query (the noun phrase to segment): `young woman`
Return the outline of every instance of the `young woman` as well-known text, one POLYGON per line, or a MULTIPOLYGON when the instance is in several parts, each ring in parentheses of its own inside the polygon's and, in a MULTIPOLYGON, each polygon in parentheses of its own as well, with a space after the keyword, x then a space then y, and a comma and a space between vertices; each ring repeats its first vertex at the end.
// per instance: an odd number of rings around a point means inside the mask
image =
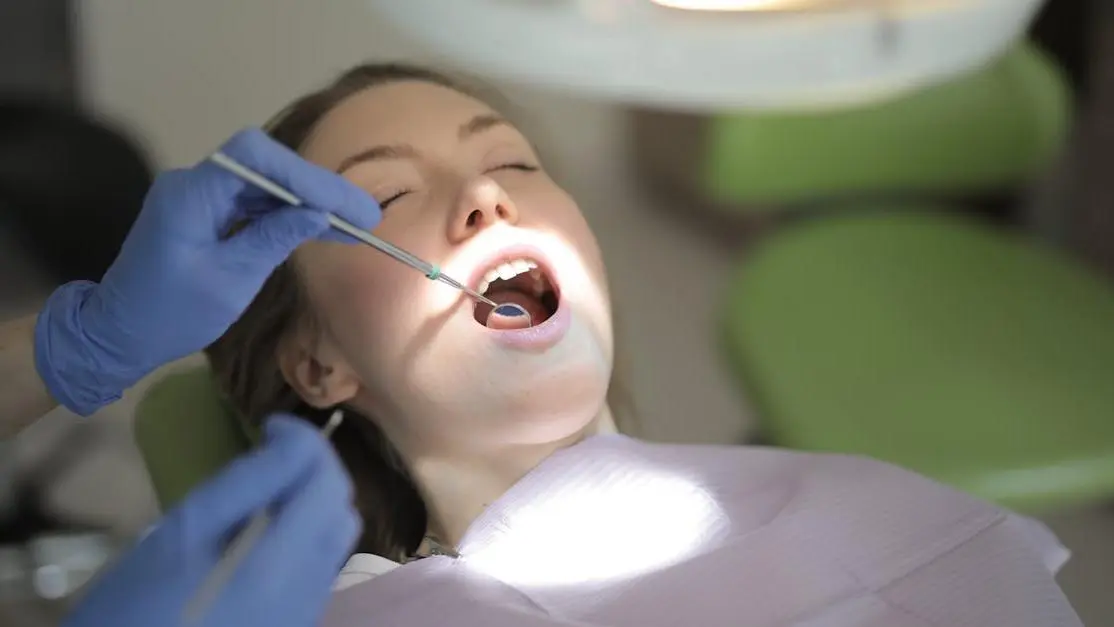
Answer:
POLYGON ((325 623, 329 625, 586 625, 1065 626, 1079 623, 1053 578, 1067 553, 1044 527, 886 464, 863 459, 751 448, 653 445, 622 435, 612 379, 614 350, 607 282, 598 246, 575 201, 549 176, 532 144, 502 114, 472 92, 433 72, 409 66, 358 66, 327 87, 296 102, 269 125, 268 133, 309 161, 339 173, 376 198, 385 212, 375 234, 441 266, 497 302, 514 302, 529 312, 534 324, 499 315, 371 249, 317 241, 305 243, 272 275, 242 318, 207 350, 219 383, 248 421, 255 422, 276 411, 291 411, 317 423, 339 406, 347 416, 332 440, 352 477, 365 528, 325 623))

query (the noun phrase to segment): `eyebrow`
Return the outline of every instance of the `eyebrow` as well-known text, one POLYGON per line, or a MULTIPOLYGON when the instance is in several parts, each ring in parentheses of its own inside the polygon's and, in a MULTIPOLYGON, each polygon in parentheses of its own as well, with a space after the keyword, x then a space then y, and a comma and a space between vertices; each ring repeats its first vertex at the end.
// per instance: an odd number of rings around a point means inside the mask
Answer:
POLYGON ((462 141, 467 139, 475 135, 496 127, 503 126, 511 126, 506 120, 495 114, 481 114, 476 116, 466 123, 461 125, 458 131, 458 138, 462 141))
MULTIPOLYGON (((412 159, 417 157, 419 153, 414 147, 408 144, 397 144, 393 145, 382 145, 373 147, 350 156, 341 161, 335 172, 340 174, 357 165, 368 162, 384 160, 401 159, 412 159)), ((461 125, 458 130, 458 140, 463 141, 476 135, 500 126, 510 126, 509 122, 496 114, 480 114, 461 125)))

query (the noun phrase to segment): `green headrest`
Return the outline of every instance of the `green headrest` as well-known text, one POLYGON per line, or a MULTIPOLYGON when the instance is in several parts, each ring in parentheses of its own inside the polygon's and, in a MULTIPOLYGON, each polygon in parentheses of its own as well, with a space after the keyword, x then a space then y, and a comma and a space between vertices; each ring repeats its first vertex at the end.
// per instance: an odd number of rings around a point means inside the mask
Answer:
POLYGON ((148 470, 157 499, 164 510, 169 509, 197 485, 213 475, 237 456, 250 448, 250 440, 233 410, 229 407, 218 391, 208 365, 170 374, 153 385, 136 407, 134 427, 137 444, 148 470))
POLYGON ((1071 128, 1072 94, 1063 73, 1049 56, 1025 41, 978 71, 886 102, 834 111, 808 112, 726 112, 706 118, 703 145, 695 155, 676 150, 676 167, 683 171, 697 167, 695 189, 703 197, 739 211, 775 210, 786 204, 852 196, 903 193, 965 193, 1012 187, 1042 171, 1060 154, 1071 128))
POLYGON ((752 250, 727 289, 724 348, 761 417, 763 433, 772 444, 798 449, 859 454, 891 462, 1015 509, 1035 511, 1109 501, 1114 495, 1114 291, 1106 278, 1047 245, 942 211, 865 207, 861 214, 817 219, 785 230, 752 250))

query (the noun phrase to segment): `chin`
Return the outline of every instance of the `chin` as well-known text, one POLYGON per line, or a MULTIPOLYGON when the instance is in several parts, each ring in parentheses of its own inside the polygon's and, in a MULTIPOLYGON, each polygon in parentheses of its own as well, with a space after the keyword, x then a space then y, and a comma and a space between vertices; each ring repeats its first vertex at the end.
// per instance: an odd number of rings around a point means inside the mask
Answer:
POLYGON ((511 421, 528 429, 546 433, 544 437, 560 439, 579 431, 594 421, 604 407, 611 376, 611 356, 588 327, 574 322, 563 340, 542 353, 530 354, 519 354, 503 363, 501 381, 492 381, 492 388, 503 398, 493 399, 495 405, 502 405, 504 413, 511 421))
POLYGON ((507 347, 498 342, 468 343, 467 354, 454 351, 431 351, 426 362, 430 372, 440 371, 442 384, 423 391, 427 401, 435 405, 422 411, 441 415, 446 428, 458 432, 458 437, 472 437, 481 432, 508 443, 537 444, 556 442, 576 436, 592 426, 605 408, 612 367, 610 344, 596 329, 579 315, 574 315, 561 340, 541 351, 526 351, 518 347, 507 347), (464 364, 445 374, 445 364, 464 364))
POLYGON ((578 440, 585 434, 590 432, 603 408, 602 404, 594 412, 572 411, 565 414, 549 412, 539 415, 521 417, 517 420, 509 420, 504 424, 496 425, 497 433, 493 438, 506 444, 520 446, 541 446, 555 444, 570 443, 578 440))
POLYGON ((568 299, 564 305, 570 309, 568 325, 558 340, 540 349, 527 349, 490 338, 487 330, 469 316, 456 315, 436 334, 415 351, 398 351, 398 359, 384 360, 393 365, 383 374, 384 386, 377 391, 391 398, 391 404, 404 414, 427 416, 457 437, 470 437, 475 430, 494 423, 519 433, 526 438, 562 439, 589 426, 603 409, 612 371, 612 347, 605 318, 595 314, 602 313, 568 299))

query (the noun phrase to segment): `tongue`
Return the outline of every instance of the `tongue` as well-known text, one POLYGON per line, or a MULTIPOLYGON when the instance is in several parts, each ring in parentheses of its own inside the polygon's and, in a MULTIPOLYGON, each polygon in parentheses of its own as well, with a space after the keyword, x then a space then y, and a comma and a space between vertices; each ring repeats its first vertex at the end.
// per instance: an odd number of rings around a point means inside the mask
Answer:
POLYGON ((497 312, 493 313, 490 306, 479 303, 476 308, 476 319, 482 324, 486 324, 489 328, 505 330, 526 328, 530 326, 539 324, 548 318, 548 311, 538 297, 516 290, 494 290, 484 295, 499 304, 513 304, 519 306, 529 314, 531 320, 527 320, 522 316, 504 316, 497 312))

